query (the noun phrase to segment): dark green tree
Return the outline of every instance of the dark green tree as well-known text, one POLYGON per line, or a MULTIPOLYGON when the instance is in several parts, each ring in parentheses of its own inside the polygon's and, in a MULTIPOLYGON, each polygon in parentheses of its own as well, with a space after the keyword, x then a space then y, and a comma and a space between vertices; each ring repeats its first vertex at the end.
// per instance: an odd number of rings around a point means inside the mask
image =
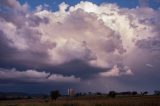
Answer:
POLYGON ((148 92, 146 90, 145 92, 141 92, 142 97, 143 96, 148 94, 148 92))
POLYGON ((154 95, 160 95, 160 90, 155 90, 154 93, 154 95))
POLYGON ((132 94, 133 95, 137 95, 138 94, 137 91, 133 91, 132 94))
POLYGON ((118 94, 114 91, 110 91, 108 95, 109 97, 116 98, 114 97, 118 94))
POLYGON ((53 99, 56 100, 60 95, 59 90, 54 90, 50 92, 50 96, 53 101, 53 99))
POLYGON ((144 95, 147 95, 149 93, 146 91, 145 90, 144 95))
POLYGON ((100 95, 99 96, 103 94, 101 92, 97 92, 96 95, 100 95))

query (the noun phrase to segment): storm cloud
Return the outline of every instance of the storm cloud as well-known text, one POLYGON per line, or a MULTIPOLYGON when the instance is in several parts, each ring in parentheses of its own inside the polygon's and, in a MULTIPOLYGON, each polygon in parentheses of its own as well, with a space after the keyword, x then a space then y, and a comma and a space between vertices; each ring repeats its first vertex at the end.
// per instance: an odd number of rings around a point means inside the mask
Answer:
MULTIPOLYGON (((108 85, 109 81, 127 86, 130 82, 123 81, 123 78, 128 76, 134 78, 130 81, 136 82, 141 76, 148 77, 148 80, 153 80, 154 83, 158 83, 148 74, 159 74, 160 46, 160 23, 159 25, 160 17, 160 11, 147 7, 147 2, 140 0, 142 5, 143 6, 131 9, 126 8, 122 8, 115 4, 106 3, 99 5, 94 4, 91 2, 83 1, 74 6, 70 6, 64 2, 59 5, 59 10, 54 12, 38 6, 36 11, 29 11, 29 5, 26 3, 22 5, 17 0, 1 0, 0 3, 0 67, 0 80, 6 80, 9 82, 15 82, 46 83, 55 82, 70 83, 74 82, 79 83, 79 86, 87 84, 88 81, 97 80, 95 81, 104 80, 102 81, 108 85), (146 71, 152 69, 157 71, 156 72, 146 71)), ((141 85, 137 83, 138 88, 141 85)), ((114 88, 114 83, 112 87, 114 88)))
POLYGON ((75 76, 71 75, 73 76, 65 76, 58 74, 54 74, 48 73, 44 71, 41 72, 34 70, 19 71, 13 68, 14 69, 6 69, 0 68, 0 79, 3 80, 9 80, 10 82, 15 80, 16 81, 25 82, 40 83, 59 82, 63 83, 61 82, 79 82, 80 80, 80 78, 75 78, 75 76))

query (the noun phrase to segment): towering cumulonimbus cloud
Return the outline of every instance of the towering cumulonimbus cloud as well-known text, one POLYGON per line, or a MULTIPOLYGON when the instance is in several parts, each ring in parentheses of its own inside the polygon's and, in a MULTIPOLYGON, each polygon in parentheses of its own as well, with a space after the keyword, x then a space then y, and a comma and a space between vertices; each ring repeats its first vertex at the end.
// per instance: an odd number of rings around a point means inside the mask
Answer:
MULTIPOLYGON (((160 26, 158 24, 159 16, 158 12, 150 8, 146 8, 126 9, 120 9, 117 5, 109 4, 105 4, 98 6, 89 2, 82 2, 73 7, 70 7, 68 11, 64 11, 67 7, 63 2, 60 6, 60 12, 52 13, 45 10, 35 14, 41 17, 48 16, 51 23, 53 24, 41 25, 40 24, 40 28, 44 29, 44 27, 48 27, 47 30, 40 30, 46 35, 45 37, 57 43, 57 47, 52 50, 48 50, 52 58, 57 61, 62 61, 74 59, 84 59, 92 65, 103 67, 110 67, 116 64, 124 64, 126 56, 132 56, 132 50, 138 50, 144 46, 145 46, 144 42, 158 36, 159 31, 156 29, 160 26), (66 45, 70 45, 68 49, 64 51, 60 48, 67 48, 66 45), (88 47, 82 50, 81 45, 83 45, 82 47, 88 47), (54 39, 50 39, 51 36, 54 39), (74 54, 78 54, 75 56, 74 58, 74 54), (90 57, 92 59, 86 59, 90 57), (84 51, 89 50, 90 52, 84 51), (54 33, 47 33, 52 32, 54 33)), ((156 42, 159 40, 154 40, 152 42, 156 42)), ((155 46, 158 46, 157 42, 155 46)))
MULTIPOLYGON (((24 68, 31 68, 35 67, 39 69, 50 66, 51 67, 61 66, 60 70, 62 70, 60 74, 51 75, 46 78, 50 73, 46 72, 38 72, 34 70, 23 72, 15 70, 10 70, 15 76, 24 76, 28 78, 28 74, 33 72, 39 75, 43 74, 41 81, 47 82, 58 79, 63 82, 63 79, 69 82, 72 80, 80 81, 82 74, 77 75, 73 75, 74 72, 68 70, 75 70, 77 73, 83 70, 89 73, 85 78, 105 78, 126 76, 130 75, 132 77, 142 73, 150 73, 144 71, 148 66, 158 70, 159 59, 160 55, 160 30, 159 32, 160 24, 159 25, 160 17, 160 11, 144 6, 131 9, 126 8, 122 8, 115 4, 106 4, 96 5, 91 2, 83 1, 74 6, 70 6, 64 2, 59 5, 59 10, 54 12, 44 9, 41 7, 37 7, 37 10, 30 12, 28 9, 28 4, 21 5, 17 0, 0 0, 0 9, 5 11, 0 11, 0 52, 1 66, 0 75, 9 79, 14 79, 8 75, 9 73, 9 68, 4 70, 3 66, 8 67, 6 64, 16 67, 18 64, 24 68), (78 69, 75 67, 66 66, 73 61, 78 61, 90 67, 97 68, 94 72, 83 69, 78 69), (65 74, 68 73, 65 78, 65 74), (68 68, 62 67, 63 66, 68 68)), ((54 73, 55 69, 50 69, 49 71, 54 73)), ((34 82, 36 82, 34 78, 38 78, 33 76, 34 82)), ((23 82, 27 80, 19 80, 23 82)))

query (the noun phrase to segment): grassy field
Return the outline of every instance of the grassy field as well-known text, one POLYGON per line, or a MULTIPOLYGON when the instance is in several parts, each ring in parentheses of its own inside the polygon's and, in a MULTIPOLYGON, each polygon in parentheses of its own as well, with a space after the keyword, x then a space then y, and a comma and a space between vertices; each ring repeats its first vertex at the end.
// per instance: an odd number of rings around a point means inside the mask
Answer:
POLYGON ((59 98, 58 100, 54 101, 41 99, 37 99, 21 100, 16 100, 4 101, 0 101, 0 106, 160 106, 160 96, 152 96, 134 97, 121 97, 111 98, 100 96, 98 97, 81 97, 72 99, 66 98, 59 98))

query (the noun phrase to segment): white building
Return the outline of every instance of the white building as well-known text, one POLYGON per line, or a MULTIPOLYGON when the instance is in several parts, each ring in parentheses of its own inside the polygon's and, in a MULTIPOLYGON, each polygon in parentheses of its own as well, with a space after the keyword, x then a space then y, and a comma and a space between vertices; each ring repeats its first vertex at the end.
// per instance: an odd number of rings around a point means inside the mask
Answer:
POLYGON ((68 95, 70 96, 74 96, 75 94, 75 90, 71 88, 69 88, 68 91, 68 95))

